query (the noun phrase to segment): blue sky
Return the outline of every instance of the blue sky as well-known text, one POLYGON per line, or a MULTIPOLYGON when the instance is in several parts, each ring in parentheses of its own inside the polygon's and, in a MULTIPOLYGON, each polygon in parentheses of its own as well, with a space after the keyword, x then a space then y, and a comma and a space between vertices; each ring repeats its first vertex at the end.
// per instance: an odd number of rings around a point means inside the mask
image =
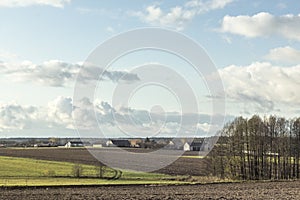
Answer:
MULTIPOLYGON (((98 123, 108 137, 113 136, 139 135, 166 136, 175 136, 182 126, 187 135, 193 135, 196 129, 196 135, 206 135, 210 127, 214 131, 222 126, 218 124, 212 124, 208 117, 214 114, 211 110, 211 101, 207 96, 209 92, 201 78, 195 76, 189 64, 167 53, 150 51, 136 52, 120 59, 111 66, 111 71, 104 81, 100 81, 100 92, 96 93, 96 102, 82 102, 82 110, 72 111, 74 86, 80 66, 97 46, 112 37, 129 30, 147 27, 157 27, 164 28, 184 34, 200 44, 214 63, 223 82, 226 96, 226 106, 225 121, 235 116, 243 115, 247 117, 253 114, 266 115, 273 114, 289 117, 299 116, 300 96, 298 92, 300 85, 300 4, 295 0, 286 1, 282 0, 267 1, 263 0, 248 1, 244 0, 201 0, 173 1, 102 0, 98 1, 84 0, 0 0, 0 137, 20 137, 77 136, 76 127, 73 122, 74 113, 77 113, 76 119, 80 121, 81 117, 88 120, 92 109, 96 114, 98 123), (161 88, 150 87, 140 91, 130 100, 130 109, 124 113, 125 108, 112 105, 113 90, 122 82, 116 75, 132 75, 133 79, 124 80, 128 83, 136 81, 134 77, 139 75, 130 72, 138 66, 151 63, 167 65, 182 75, 195 91, 200 112, 180 113, 180 104, 172 94, 161 88), (197 116, 201 119, 197 124, 181 124, 179 119, 184 115, 197 116), (115 115, 124 117, 120 124, 115 123, 115 115), (89 103, 93 103, 97 110, 93 109, 89 103)), ((98 128, 92 121, 82 126, 87 136, 97 136, 98 128), (87 124, 94 128, 86 131, 87 124)))

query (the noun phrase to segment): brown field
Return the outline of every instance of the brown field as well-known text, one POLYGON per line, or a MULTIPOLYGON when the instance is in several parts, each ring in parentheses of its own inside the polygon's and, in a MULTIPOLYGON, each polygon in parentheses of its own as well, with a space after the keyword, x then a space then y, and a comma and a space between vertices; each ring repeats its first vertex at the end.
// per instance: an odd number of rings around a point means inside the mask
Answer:
MULTIPOLYGON (((81 148, 68 148, 70 149, 62 148, 41 148, 37 149, 29 148, 20 149, 9 148, 5 149, 0 149, 0 156, 8 156, 29 158, 40 159, 54 161, 60 161, 77 163, 86 164, 98 165, 101 163, 91 155, 87 149, 81 148)), ((173 175, 187 175, 196 176, 207 175, 206 168, 207 167, 203 159, 191 158, 180 158, 170 165, 163 168, 155 171, 155 172, 173 175)), ((104 148, 102 149, 97 149, 94 151, 98 151, 103 154, 107 153, 109 150, 109 154, 115 150, 112 148, 104 148)), ((142 149, 130 149, 130 151, 140 152, 143 153, 148 150, 142 149)), ((197 155, 197 152, 187 152, 186 155, 197 155)), ((118 155, 113 159, 115 159, 123 155, 118 155)))
POLYGON ((299 190, 300 186, 300 181, 293 181, 289 182, 260 182, 256 183, 252 182, 242 183, 233 183, 211 184, 200 185, 162 186, 145 186, 141 185, 127 186, 116 186, 72 187, 50 187, 28 188, 0 188, 0 199, 25 199, 30 200, 37 199, 41 200, 56 199, 72 199, 76 200, 93 199, 101 199, 105 200, 116 199, 150 199, 154 200, 163 199, 260 199, 264 200, 271 199, 300 199, 300 194, 299 190))

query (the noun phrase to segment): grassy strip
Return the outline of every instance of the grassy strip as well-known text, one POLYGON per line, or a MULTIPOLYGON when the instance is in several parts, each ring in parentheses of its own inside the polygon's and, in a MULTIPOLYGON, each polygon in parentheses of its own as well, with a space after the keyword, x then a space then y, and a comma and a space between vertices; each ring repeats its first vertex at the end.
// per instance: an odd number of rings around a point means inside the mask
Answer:
POLYGON ((35 178, 29 177, 31 178, 0 178, 0 186, 5 186, 3 187, 12 186, 61 186, 92 185, 135 185, 139 184, 143 185, 152 184, 168 184, 166 185, 175 184, 187 184, 187 182, 178 181, 158 180, 126 180, 122 179, 116 180, 94 179, 84 178, 51 178, 53 177, 47 178, 46 177, 40 178, 35 178))

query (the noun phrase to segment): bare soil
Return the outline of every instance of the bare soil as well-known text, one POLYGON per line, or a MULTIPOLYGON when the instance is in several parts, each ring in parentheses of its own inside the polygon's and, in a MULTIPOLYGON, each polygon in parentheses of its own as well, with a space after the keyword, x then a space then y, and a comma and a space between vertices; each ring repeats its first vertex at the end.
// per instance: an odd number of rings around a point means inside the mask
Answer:
POLYGON ((264 200, 271 199, 300 199, 300 181, 292 181, 288 182, 261 182, 231 183, 197 185, 150 186, 148 185, 121 186, 113 186, 73 187, 50 187, 28 188, 0 188, 0 199, 26 199, 30 200, 37 199, 41 200, 58 199, 72 199, 76 200, 103 199, 103 200, 120 199, 128 200, 133 199, 149 199, 153 200, 164 199, 242 199, 260 199, 264 200))

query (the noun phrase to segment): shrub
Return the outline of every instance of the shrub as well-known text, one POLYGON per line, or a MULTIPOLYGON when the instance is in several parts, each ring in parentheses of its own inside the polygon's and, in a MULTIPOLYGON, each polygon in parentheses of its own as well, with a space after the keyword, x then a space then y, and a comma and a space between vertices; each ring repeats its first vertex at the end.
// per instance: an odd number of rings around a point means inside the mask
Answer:
POLYGON ((83 169, 81 165, 77 164, 76 164, 73 166, 72 173, 73 176, 78 178, 82 176, 83 169))

